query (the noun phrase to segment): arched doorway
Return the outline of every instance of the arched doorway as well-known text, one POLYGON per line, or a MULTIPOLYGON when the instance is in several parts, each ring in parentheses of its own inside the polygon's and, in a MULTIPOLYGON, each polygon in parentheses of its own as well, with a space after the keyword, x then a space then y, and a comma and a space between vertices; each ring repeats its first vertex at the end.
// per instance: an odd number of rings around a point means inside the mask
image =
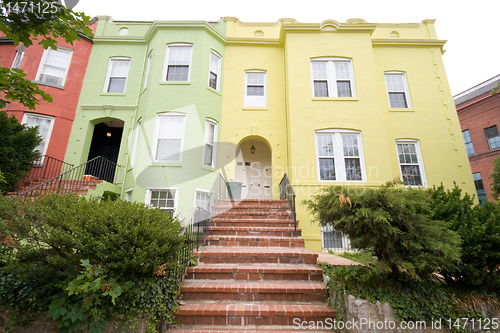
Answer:
MULTIPOLYGON (((120 121, 107 121, 95 125, 91 144, 88 157, 88 161, 100 156, 105 158, 112 162, 117 163, 120 147, 123 131, 124 123, 120 121)), ((109 170, 105 170, 101 167, 97 168, 93 165, 89 165, 86 170, 86 174, 98 177, 109 182, 113 182, 115 171, 115 169, 109 170)), ((107 168, 111 166, 106 166, 107 168)))
POLYGON ((241 197, 243 199, 255 199, 268 200, 272 199, 272 175, 271 160, 272 154, 270 149, 266 143, 259 139, 248 139, 240 144, 240 151, 236 159, 236 165, 235 180, 243 183, 241 197))

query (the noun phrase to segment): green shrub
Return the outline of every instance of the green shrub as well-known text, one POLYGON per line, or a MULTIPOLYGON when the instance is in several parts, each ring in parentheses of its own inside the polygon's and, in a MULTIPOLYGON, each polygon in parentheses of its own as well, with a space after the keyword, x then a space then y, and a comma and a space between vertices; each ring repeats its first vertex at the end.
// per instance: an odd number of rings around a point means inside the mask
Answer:
POLYGON ((18 202, 18 214, 7 216, 7 229, 14 235, 15 251, 0 272, 0 300, 11 307, 15 315, 20 315, 25 309, 33 316, 50 308, 52 317, 61 321, 68 332, 91 325, 98 331, 104 320, 114 317, 143 318, 149 320, 153 327, 161 316, 167 314, 175 307, 174 303, 164 304, 164 292, 177 293, 178 282, 167 274, 178 266, 176 254, 184 247, 184 237, 180 235, 183 228, 178 221, 160 210, 147 208, 144 204, 116 201, 88 200, 82 197, 50 195, 33 201, 18 202), (78 284, 83 281, 84 286, 78 284))
POLYGON ((460 257, 460 237, 448 228, 448 223, 430 218, 429 209, 429 195, 425 190, 406 188, 394 188, 389 184, 376 189, 365 189, 361 193, 357 193, 347 188, 327 188, 304 203, 322 225, 332 224, 334 229, 339 230, 350 238, 351 244, 353 248, 372 250, 377 259, 377 264, 381 272, 385 270, 394 277, 403 280, 410 278, 427 278, 440 268, 449 269, 454 269, 459 261, 460 257))
POLYGON ((500 205, 490 202, 485 202, 483 206, 474 205, 473 198, 467 194, 463 195, 461 190, 456 186, 451 190, 445 190, 443 186, 429 190, 431 197, 431 210, 433 218, 450 222, 450 228, 458 233, 462 239, 462 248, 461 263, 457 270, 441 270, 449 284, 457 284, 466 288, 483 289, 500 293, 500 205))

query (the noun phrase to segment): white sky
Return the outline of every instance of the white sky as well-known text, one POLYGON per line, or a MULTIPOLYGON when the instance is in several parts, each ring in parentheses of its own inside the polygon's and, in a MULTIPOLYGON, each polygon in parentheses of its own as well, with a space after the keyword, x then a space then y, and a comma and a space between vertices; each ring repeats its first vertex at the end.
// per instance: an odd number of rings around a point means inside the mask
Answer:
POLYGON ((216 21, 225 16, 234 16, 245 22, 274 22, 281 18, 288 17, 306 23, 318 23, 326 19, 332 19, 342 23, 349 18, 362 18, 371 23, 415 23, 427 19, 436 19, 436 27, 438 38, 448 40, 444 47, 446 52, 443 56, 452 94, 455 95, 500 73, 500 0, 386 0, 317 0, 313 1, 295 0, 282 1, 272 0, 144 0, 140 1, 126 0, 80 0, 74 10, 83 12, 92 17, 98 15, 110 15, 115 20, 137 21, 142 20, 193 20, 216 21))

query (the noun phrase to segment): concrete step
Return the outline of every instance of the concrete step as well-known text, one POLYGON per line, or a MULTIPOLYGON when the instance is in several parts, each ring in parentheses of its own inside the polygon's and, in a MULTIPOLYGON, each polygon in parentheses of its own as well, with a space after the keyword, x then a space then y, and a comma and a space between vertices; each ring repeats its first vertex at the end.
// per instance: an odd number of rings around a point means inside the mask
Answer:
POLYGON ((219 302, 224 301, 239 302, 237 301, 250 302, 313 302, 324 303, 326 299, 326 289, 323 283, 287 281, 259 282, 203 281, 187 280, 181 288, 182 298, 185 302, 203 300, 208 302, 213 301, 219 302))
POLYGON ((261 247, 304 247, 304 238, 290 237, 262 236, 248 236, 214 235, 207 237, 207 246, 241 246, 245 247, 249 246, 254 247, 256 246, 261 247))
POLYGON ((204 247, 193 253, 194 257, 197 258, 199 263, 214 264, 223 263, 254 264, 263 264, 267 263, 276 264, 316 264, 318 255, 314 253, 291 248, 255 247, 204 247))
POLYGON ((316 266, 310 265, 242 265, 214 264, 212 265, 189 266, 187 270, 186 280, 192 279, 201 280, 224 280, 247 281, 323 281, 322 270, 316 266))

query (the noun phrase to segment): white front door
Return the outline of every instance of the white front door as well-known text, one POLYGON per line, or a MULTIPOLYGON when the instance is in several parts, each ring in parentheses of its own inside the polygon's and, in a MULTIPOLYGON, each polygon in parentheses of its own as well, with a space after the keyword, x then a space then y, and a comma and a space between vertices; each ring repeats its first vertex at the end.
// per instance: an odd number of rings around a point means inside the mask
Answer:
POLYGON ((271 199, 272 195, 271 188, 271 166, 270 159, 266 158, 243 158, 237 159, 236 174, 236 180, 242 182, 242 189, 241 198, 254 199, 271 199))

